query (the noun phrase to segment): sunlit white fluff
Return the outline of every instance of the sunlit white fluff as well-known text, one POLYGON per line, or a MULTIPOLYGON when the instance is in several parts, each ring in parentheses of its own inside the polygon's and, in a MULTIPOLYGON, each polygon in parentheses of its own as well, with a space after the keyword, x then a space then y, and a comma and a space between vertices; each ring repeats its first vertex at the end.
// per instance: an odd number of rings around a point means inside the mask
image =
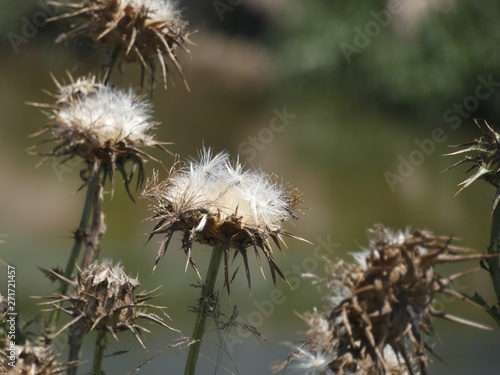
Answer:
POLYGON ((377 249, 377 242, 381 242, 388 245, 395 246, 399 246, 405 243, 407 237, 411 232, 410 226, 403 230, 393 230, 389 228, 380 225, 376 225, 368 231, 371 237, 370 242, 370 249, 377 249))
POLYGON ((335 358, 333 354, 323 351, 322 347, 318 345, 315 350, 310 351, 302 347, 295 346, 296 352, 289 367, 292 372, 296 374, 307 375, 334 375, 334 373, 328 366, 335 358))
MULTIPOLYGON (((383 243, 383 246, 400 246, 404 244, 408 235, 410 234, 411 228, 409 227, 404 230, 392 230, 388 228, 380 226, 376 226, 368 231, 371 236, 369 248, 362 248, 362 251, 349 253, 354 259, 357 265, 364 270, 368 268, 367 261, 368 257, 378 259, 380 255, 378 249, 383 243)), ((421 252, 425 252, 428 250, 421 248, 421 252)))
MULTIPOLYGON (((84 132, 91 136, 102 145, 107 142, 117 143, 127 140, 135 144, 146 144, 153 139, 147 132, 155 126, 151 119, 151 105, 137 98, 132 91, 123 91, 99 86, 89 95, 84 95, 59 109, 55 114, 56 121, 58 126, 54 129, 55 133, 72 129, 84 132)), ((76 88, 72 84, 71 89, 76 88)))
POLYGON ((177 1, 165 0, 122 0, 122 7, 130 6, 136 9, 140 10, 142 9, 148 12, 149 16, 152 20, 157 21, 167 21, 171 20, 175 17, 178 17, 177 1))
POLYGON ((182 197, 190 197, 191 205, 205 209, 213 214, 221 214, 223 219, 235 214, 240 217, 244 225, 255 227, 269 227, 274 228, 281 225, 281 222, 291 216, 287 201, 282 187, 261 171, 244 171, 240 161, 231 164, 228 153, 222 153, 212 156, 211 151, 204 149, 201 154, 200 160, 191 160, 186 167, 170 179, 170 187, 165 192, 165 198, 169 201, 174 201, 182 197))
POLYGON ((394 350, 390 345, 385 345, 382 354, 387 367, 390 370, 392 370, 399 375, 409 375, 410 373, 404 364, 404 359, 399 355, 394 350))

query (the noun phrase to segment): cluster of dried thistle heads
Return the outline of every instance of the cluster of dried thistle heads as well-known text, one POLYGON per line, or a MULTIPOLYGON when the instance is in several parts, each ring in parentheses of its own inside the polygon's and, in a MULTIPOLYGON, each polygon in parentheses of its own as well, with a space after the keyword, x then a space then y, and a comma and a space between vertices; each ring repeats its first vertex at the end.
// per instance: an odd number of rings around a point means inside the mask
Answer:
POLYGON ((271 240, 280 250, 283 237, 299 238, 283 229, 283 223, 297 217, 294 211, 301 202, 301 193, 258 170, 245 170, 239 161, 231 162, 227 153, 212 154, 211 150, 203 149, 198 160, 191 160, 183 165, 176 163, 167 179, 159 181, 157 173, 148 184, 142 196, 151 199, 153 203, 151 207, 154 213, 151 219, 157 221, 150 238, 158 234, 164 234, 157 257, 156 265, 164 255, 175 232, 183 233, 182 247, 187 256, 188 261, 199 275, 191 254, 194 242, 223 248, 226 286, 229 292, 229 261, 231 249, 235 249, 234 256, 241 254, 244 264, 249 287, 251 282, 247 254, 248 248, 253 248, 260 269, 263 274, 259 250, 263 253, 269 265, 273 280, 276 281, 276 273, 286 280, 283 274, 275 262, 272 253, 271 240))
POLYGON ((55 17, 51 20, 78 17, 81 21, 72 25, 71 31, 64 33, 58 37, 56 41, 60 42, 76 36, 88 37, 102 47, 105 52, 109 53, 110 59, 109 68, 116 64, 120 67, 123 62, 135 62, 140 64, 144 70, 149 70, 154 78, 155 71, 159 65, 163 79, 163 83, 166 89, 169 64, 173 64, 183 80, 188 89, 188 86, 176 56, 177 46, 189 52, 186 46, 190 43, 187 23, 176 6, 177 2, 170 0, 81 0, 76 2, 55 4, 70 11, 55 17))
POLYGON ((103 181, 110 179, 113 192, 115 181, 115 173, 119 172, 123 177, 127 191, 132 198, 129 187, 134 176, 137 175, 137 185, 141 186, 144 180, 144 163, 146 159, 154 159, 141 148, 145 147, 157 147, 166 151, 164 147, 167 143, 155 141, 152 131, 157 124, 152 119, 152 107, 150 103, 130 90, 120 90, 101 83, 92 75, 75 79, 68 75, 70 83, 66 84, 61 83, 54 79, 58 92, 51 94, 54 98, 54 104, 30 103, 45 109, 49 122, 37 135, 49 133, 50 137, 39 142, 33 149, 49 142, 55 142, 55 147, 47 152, 36 151, 36 154, 44 156, 61 158, 61 164, 73 158, 82 158, 88 166, 82 172, 82 179, 87 183, 96 175, 102 171, 103 181), (132 164, 131 168, 127 169, 126 163, 132 164))
POLYGON ((62 363, 57 360, 60 354, 56 354, 50 340, 46 337, 39 337, 33 338, 19 332, 21 330, 17 323, 15 327, 16 333, 16 342, 12 341, 12 334, 10 322, 6 323, 7 312, 9 311, 8 300, 4 297, 0 295, 0 374, 23 375, 29 374, 48 375, 63 373, 77 364, 73 363, 62 363), (15 355, 15 361, 12 356, 15 355))
POLYGON ((72 319, 52 336, 55 337, 68 328, 75 325, 79 325, 85 333, 91 330, 109 332, 117 339, 116 333, 128 330, 133 334, 142 346, 144 346, 140 336, 141 332, 149 332, 148 329, 138 324, 138 319, 145 319, 170 329, 175 330, 166 324, 161 316, 148 312, 147 308, 161 309, 163 308, 146 302, 155 296, 151 295, 158 289, 148 292, 136 294, 135 290, 140 284, 137 279, 127 276, 120 264, 115 265, 109 260, 96 261, 84 270, 79 270, 77 280, 69 280, 58 274, 56 276, 73 287, 73 292, 67 295, 56 295, 49 297, 51 301, 43 303, 53 305, 55 309, 66 312, 72 319))
POLYGON ((14 367, 12 367, 12 363, 7 352, 0 348, 0 373, 15 375, 25 375, 29 374, 44 375, 62 374, 75 365, 70 363, 62 363, 56 360, 59 355, 54 353, 53 348, 47 343, 45 339, 41 338, 33 342, 27 340, 21 343, 15 345, 15 356, 16 358, 14 367))
POLYGON ((369 249, 361 253, 355 254, 356 264, 340 261, 335 263, 329 262, 327 268, 327 278, 320 280, 328 295, 328 305, 321 313, 315 310, 304 315, 304 319, 309 326, 302 344, 295 346, 296 351, 278 368, 289 366, 302 374, 334 375, 351 374, 373 375, 428 374, 428 353, 435 354, 427 341, 433 333, 432 318, 438 317, 484 329, 489 328, 439 311, 433 307, 434 296, 439 293, 450 295, 460 300, 468 300, 452 288, 452 281, 475 270, 458 273, 445 277, 439 275, 434 268, 438 264, 463 261, 482 258, 482 254, 470 254, 469 250, 452 245, 449 238, 435 236, 425 231, 394 232, 382 227, 376 227, 372 232, 369 249))

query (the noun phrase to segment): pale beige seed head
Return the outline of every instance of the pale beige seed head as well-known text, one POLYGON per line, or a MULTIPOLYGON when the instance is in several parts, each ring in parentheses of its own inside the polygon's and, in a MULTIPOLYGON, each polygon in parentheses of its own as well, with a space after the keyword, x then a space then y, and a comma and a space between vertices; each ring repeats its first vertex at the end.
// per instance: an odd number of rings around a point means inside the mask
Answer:
POLYGON ((283 236, 299 238, 284 230, 284 223, 296 217, 294 212, 301 200, 301 195, 297 190, 289 188, 272 177, 258 170, 245 170, 238 160, 232 164, 227 153, 212 154, 210 150, 203 149, 198 160, 190 160, 182 166, 176 165, 167 179, 160 181, 157 175, 150 181, 143 195, 153 200, 152 209, 157 223, 150 236, 157 234, 164 235, 156 260, 156 265, 165 253, 173 234, 180 231, 184 235, 182 245, 190 263, 197 271, 191 256, 193 242, 214 246, 221 246, 224 250, 226 284, 229 289, 229 254, 232 249, 243 256, 248 282, 250 286, 250 276, 248 267, 247 248, 253 248, 261 268, 259 250, 264 254, 269 264, 274 282, 276 272, 283 278, 285 277, 274 261, 270 241, 274 242, 279 248, 283 236))

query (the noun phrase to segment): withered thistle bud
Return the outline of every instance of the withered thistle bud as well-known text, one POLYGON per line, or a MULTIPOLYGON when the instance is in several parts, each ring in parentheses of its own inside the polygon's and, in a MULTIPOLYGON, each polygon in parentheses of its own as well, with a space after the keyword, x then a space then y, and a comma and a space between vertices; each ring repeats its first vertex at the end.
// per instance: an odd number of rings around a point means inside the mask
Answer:
POLYGON ((144 180, 144 166, 145 158, 154 159, 140 148, 154 146, 164 150, 164 143, 156 141, 151 132, 157 124, 151 119, 151 104, 135 95, 132 91, 123 91, 109 87, 96 81, 94 75, 73 80, 70 76, 71 83, 65 85, 55 81, 58 89, 54 95, 56 104, 50 105, 31 103, 51 110, 47 113, 50 121, 36 136, 50 131, 51 137, 40 142, 37 146, 52 141, 56 144, 53 150, 46 153, 36 151, 36 154, 47 157, 63 157, 61 164, 75 157, 81 157, 90 168, 90 175, 85 175, 86 170, 82 171, 82 179, 87 183, 102 170, 104 182, 109 177, 114 190, 116 170, 122 175, 128 194, 132 197, 128 186, 137 170, 137 183, 140 187, 144 180), (129 161, 133 167, 127 173, 126 166, 129 161))
POLYGON ((15 345, 15 359, 10 358, 11 354, 10 350, 7 352, 0 350, 0 373, 4 373, 14 375, 29 375, 33 374, 40 375, 50 375, 63 373, 76 364, 60 363, 56 360, 58 355, 54 354, 52 347, 45 343, 42 338, 35 343, 26 340, 23 344, 15 345))
POLYGON ((142 331, 148 332, 150 331, 136 322, 141 318, 146 319, 172 330, 159 316, 146 312, 146 308, 162 308, 145 302, 152 298, 153 291, 136 295, 135 290, 140 284, 138 280, 127 276, 119 264, 113 265, 111 261, 105 260, 100 263, 96 261, 83 271, 79 271, 77 281, 71 281, 60 275, 56 275, 74 287, 73 294, 53 297, 50 304, 54 304, 56 309, 60 309, 71 316, 72 320, 63 327, 54 336, 71 326, 78 324, 85 330, 93 330, 109 332, 116 338, 116 333, 127 330, 133 333, 137 340, 144 346, 138 334, 142 331), (65 306, 69 303, 69 307, 65 306))
POLYGON ((72 25, 72 30, 59 36, 56 41, 60 42, 76 36, 83 36, 88 37, 101 46, 105 52, 109 53, 111 58, 110 67, 115 63, 120 65, 124 62, 137 62, 145 69, 149 69, 153 75, 158 65, 161 71, 165 88, 167 84, 167 76, 169 69, 167 62, 173 64, 188 87, 176 56, 176 50, 178 46, 188 51, 186 45, 190 43, 187 28, 187 24, 176 7, 176 2, 171 0, 81 0, 73 3, 59 3, 58 6, 72 8, 72 11, 52 19, 56 20, 66 18, 78 17, 83 20, 72 25))
POLYGON ((168 178, 160 182, 156 173, 143 194, 154 202, 152 208, 154 215, 151 219, 158 221, 149 238, 159 233, 164 235, 156 260, 155 266, 165 253, 175 232, 183 233, 182 247, 188 258, 188 261, 199 275, 191 255, 193 242, 222 247, 224 251, 225 277, 226 286, 229 291, 229 258, 231 249, 235 249, 237 254, 241 254, 244 262, 248 283, 250 287, 247 248, 254 248, 259 266, 263 274, 260 258, 259 249, 263 253, 269 264, 273 280, 276 281, 276 273, 285 278, 273 259, 270 239, 280 248, 280 242, 284 236, 300 239, 283 229, 283 223, 296 216, 293 210, 300 202, 301 194, 296 190, 289 189, 279 182, 260 171, 254 170, 245 171, 239 162, 232 164, 227 153, 222 153, 212 156, 211 151, 203 149, 199 161, 192 160, 181 167, 175 165, 168 178))
POLYGON ((465 147, 458 151, 444 155, 447 156, 465 154, 464 158, 445 170, 446 171, 465 163, 470 163, 467 172, 474 171, 474 174, 460 183, 461 187, 457 194, 459 193, 478 179, 483 179, 497 188, 500 188, 500 133, 496 132, 485 120, 482 126, 479 121, 475 120, 475 122, 483 134, 482 137, 473 141, 450 147, 465 147))
POLYGON ((467 300, 452 288, 452 281, 470 272, 457 273, 447 277, 439 276, 434 267, 439 264, 482 258, 482 254, 468 254, 468 250, 450 244, 451 238, 435 236, 425 231, 403 232, 393 232, 380 226, 372 231, 369 249, 356 255, 357 265, 343 262, 328 263, 327 278, 321 281, 328 294, 329 306, 322 312, 307 313, 304 318, 309 327, 304 341, 282 366, 290 364, 291 368, 308 370, 310 374, 354 374, 371 375, 428 373, 427 352, 433 353, 426 339, 433 334, 432 317, 438 317, 484 329, 488 327, 435 310, 432 303, 437 293, 443 293, 461 300, 467 300))

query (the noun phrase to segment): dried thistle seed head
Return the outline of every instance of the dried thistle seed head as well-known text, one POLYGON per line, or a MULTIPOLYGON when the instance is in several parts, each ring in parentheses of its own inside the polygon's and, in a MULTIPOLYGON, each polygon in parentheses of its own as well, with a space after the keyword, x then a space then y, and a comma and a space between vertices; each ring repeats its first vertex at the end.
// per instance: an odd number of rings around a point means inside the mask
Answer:
POLYGON ((360 254, 355 255, 356 263, 351 264, 343 262, 331 263, 327 266, 327 277, 323 282, 330 305, 321 313, 308 314, 305 319, 309 326, 304 342, 299 351, 291 355, 288 362, 307 362, 312 366, 312 353, 321 353, 321 358, 332 358, 327 371, 318 373, 349 374, 414 374, 417 367, 423 374, 427 373, 427 351, 433 352, 425 340, 435 332, 431 323, 434 316, 481 328, 487 327, 437 311, 432 304, 437 293, 443 293, 465 301, 461 294, 453 290, 451 282, 471 271, 459 273, 446 277, 440 276, 435 269, 436 264, 482 258, 482 254, 468 254, 467 250, 450 244, 451 239, 432 235, 425 231, 401 231, 395 232, 378 225, 371 232, 370 246, 360 254))
POLYGON ((239 162, 231 163, 227 153, 212 154, 210 150, 203 149, 200 155, 200 160, 192 160, 181 167, 176 165, 166 180, 160 182, 156 173, 142 194, 154 202, 152 206, 154 213, 152 219, 158 221, 151 234, 150 238, 156 234, 165 234, 156 259, 156 265, 165 253, 173 234, 178 231, 183 233, 182 247, 194 269, 198 272, 191 256, 192 245, 194 241, 212 246, 221 246, 224 250, 226 285, 229 289, 229 277, 228 268, 230 249, 234 249, 243 256, 248 282, 250 287, 250 276, 248 267, 247 248, 253 247, 261 270, 259 250, 263 252, 269 264, 274 282, 276 272, 285 280, 284 276, 274 261, 269 241, 273 240, 279 248, 282 235, 299 239, 283 229, 283 223, 296 217, 293 210, 300 202, 300 193, 296 190, 287 189, 284 185, 260 171, 254 170, 245 171, 239 162))
POLYGON ((50 122, 39 134, 51 131, 52 137, 42 141, 38 144, 54 141, 56 145, 52 151, 47 153, 36 153, 47 157, 64 157, 63 163, 75 157, 81 157, 88 164, 90 172, 89 176, 82 172, 82 177, 87 184, 102 169, 104 181, 109 177, 114 190, 116 169, 123 177, 127 191, 131 197, 129 185, 135 172, 138 168, 137 185, 142 185, 144 178, 144 166, 145 158, 153 159, 140 148, 154 146, 163 149, 164 144, 155 140, 151 132, 156 125, 151 116, 151 104, 136 96, 131 90, 125 91, 114 89, 97 82, 94 76, 88 76, 64 85, 56 81, 58 92, 53 95, 56 101, 55 105, 34 104, 39 106, 51 108, 48 114, 50 122), (128 172, 125 166, 129 161, 133 166, 128 172))
POLYGON ((187 23, 182 17, 175 1, 169 0, 81 0, 76 2, 60 4, 59 6, 72 8, 69 12, 53 19, 54 20, 73 17, 82 18, 82 22, 73 24, 71 32, 60 35, 56 41, 60 42, 76 36, 85 36, 90 38, 101 46, 111 56, 110 68, 115 64, 120 65, 124 62, 137 62, 145 69, 149 69, 153 76, 157 66, 161 68, 165 89, 167 84, 167 76, 169 69, 167 62, 173 64, 181 76, 187 88, 188 87, 181 68, 176 56, 176 50, 178 46, 188 51, 186 45, 190 43, 187 28, 187 23))
POLYGON ((447 156, 465 154, 465 157, 445 170, 446 171, 465 163, 471 163, 472 165, 466 172, 475 171, 474 174, 459 184, 461 187, 457 194, 477 180, 482 179, 488 182, 497 188, 500 188, 500 133, 496 132, 485 120, 482 125, 479 121, 475 120, 475 122, 483 134, 482 137, 473 141, 450 147, 464 147, 461 150, 444 155, 447 156))
POLYGON ((8 357, 12 354, 4 352, 0 349, 0 371, 5 370, 7 374, 16 375, 24 375, 28 374, 45 375, 52 375, 66 372, 71 367, 75 366, 77 364, 61 363, 56 361, 58 355, 55 355, 51 346, 44 343, 43 340, 39 340, 35 343, 26 340, 22 345, 15 345, 15 361, 13 361, 8 357), (15 362, 14 368, 9 364, 15 362))
MULTIPOLYGON (((306 340, 298 345, 289 345, 295 350, 286 360, 274 367, 274 371, 279 371, 285 368, 293 374, 328 375, 377 375, 375 363, 369 356, 354 356, 353 353, 343 351, 344 345, 339 337, 334 335, 334 331, 331 326, 331 322, 327 319, 327 314, 319 313, 315 308, 313 311, 305 314, 302 318, 308 326, 308 330, 304 334, 306 340)), ((400 362, 391 347, 386 347, 383 352, 383 356, 387 364, 387 370, 383 375, 409 375, 410 373, 404 364, 400 362)))
MULTIPOLYGON (((307 312, 301 317, 307 325, 308 329, 304 334, 304 341, 299 344, 290 344, 294 350, 287 359, 275 366, 274 370, 279 371, 285 368, 295 374, 328 375, 349 375, 353 374, 364 375, 377 375, 375 363, 369 356, 349 352, 344 350, 345 344, 341 335, 337 335, 330 319, 332 308, 328 307, 324 312, 318 312, 315 307, 312 312, 307 312)), ((409 375, 405 364, 401 363, 390 347, 386 347, 382 354, 387 364, 387 375, 409 375)), ((347 269, 342 265, 342 269, 347 269)))
POLYGON ((74 318, 55 335, 74 324, 78 324, 85 329, 110 332, 116 337, 117 332, 128 330, 132 332, 139 342, 143 345, 138 334, 142 331, 150 332, 136 323, 139 318, 147 319, 170 329, 173 329, 165 324, 162 318, 157 315, 145 312, 146 307, 161 308, 147 303, 154 291, 146 293, 136 294, 135 289, 140 285, 139 281, 126 275, 120 264, 114 265, 108 260, 104 260, 100 263, 95 262, 83 271, 79 271, 77 281, 73 281, 59 277, 74 286, 74 292, 69 295, 52 297, 56 300, 51 303, 74 318), (66 307, 67 302, 70 306, 66 307))

